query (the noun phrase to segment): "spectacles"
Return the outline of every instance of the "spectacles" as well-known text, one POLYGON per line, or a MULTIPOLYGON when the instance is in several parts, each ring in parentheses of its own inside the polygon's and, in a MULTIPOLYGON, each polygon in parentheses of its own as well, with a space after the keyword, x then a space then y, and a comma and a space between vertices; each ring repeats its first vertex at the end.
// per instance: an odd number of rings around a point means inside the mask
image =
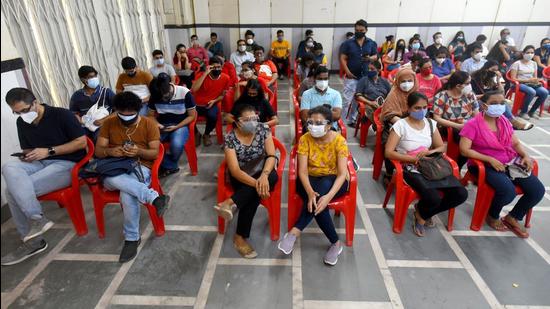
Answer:
POLYGON ((308 125, 326 125, 330 122, 328 120, 316 121, 315 121, 311 119, 310 118, 307 122, 308 125))
POLYGON ((251 121, 258 121, 259 119, 259 117, 257 116, 251 116, 247 117, 241 117, 237 119, 242 122, 251 121))

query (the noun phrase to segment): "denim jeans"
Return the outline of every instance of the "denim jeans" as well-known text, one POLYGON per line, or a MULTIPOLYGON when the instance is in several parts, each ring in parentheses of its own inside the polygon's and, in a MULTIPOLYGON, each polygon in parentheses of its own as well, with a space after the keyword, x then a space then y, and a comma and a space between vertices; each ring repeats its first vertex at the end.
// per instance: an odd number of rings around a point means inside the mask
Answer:
POLYGON ((10 161, 3 165, 2 169, 2 173, 6 182, 6 198, 18 232, 23 237, 27 235, 30 228, 29 219, 40 219, 43 214, 42 207, 37 198, 42 195, 67 187, 71 184, 71 170, 74 166, 75 162, 64 160, 43 160, 31 162, 10 161))
POLYGON ((103 183, 106 189, 111 190, 120 190, 120 201, 123 208, 124 222, 124 226, 123 230, 126 241, 137 241, 140 237, 139 227, 140 219, 140 204, 151 204, 159 195, 157 192, 149 187, 151 180, 151 172, 149 168, 142 166, 143 175, 145 180, 145 183, 140 182, 134 173, 124 174, 112 177, 108 177, 104 179, 103 183))
MULTIPOLYGON (((513 180, 505 173, 497 171, 487 164, 485 164, 486 182, 495 190, 495 194, 491 203, 489 214, 493 219, 499 219, 501 210, 504 206, 512 202, 516 196, 515 185, 517 185, 522 189, 524 193, 509 214, 516 219, 521 221, 530 209, 536 205, 544 197, 545 191, 544 186, 537 177, 531 174, 528 178, 517 178, 513 180)), ((473 167, 469 167, 470 171, 477 175, 477 168, 473 167)))
POLYGON ((505 104, 505 109, 504 116, 510 121, 511 121, 515 118, 514 117, 512 113, 511 108, 508 104, 505 104))
POLYGON ((196 106, 196 109, 199 116, 205 116, 206 118, 206 125, 204 135, 208 135, 213 131, 216 126, 218 119, 218 106, 219 105, 215 104, 209 109, 207 109, 206 106, 196 106))
POLYGON ((343 100, 342 113, 341 117, 344 121, 348 120, 352 122, 356 122, 357 112, 357 104, 354 98, 355 97, 356 87, 359 80, 348 78, 344 78, 343 100), (348 115, 348 111, 350 104, 352 105, 351 114, 348 115))
MULTIPOLYGON (((314 218, 321 229, 330 242, 332 244, 336 243, 339 238, 337 234, 329 211, 328 205, 322 212, 315 216, 313 211, 310 213, 307 208, 308 198, 307 194, 300 180, 297 181, 297 191, 303 201, 303 206, 301 214, 297 222, 295 223, 295 227, 302 231, 311 221, 314 218)), ((313 190, 321 196, 326 195, 331 189, 336 179, 336 175, 330 175, 326 176, 318 177, 309 176, 309 180, 313 190)), ((348 181, 346 180, 339 189, 334 198, 340 197, 347 192, 348 186, 348 181)))
POLYGON ((525 84, 520 84, 520 91, 524 93, 525 95, 523 104, 521 108, 521 112, 530 114, 535 112, 545 101, 548 95, 548 91, 542 86, 540 86, 535 89, 525 84), (537 99, 529 111, 528 110, 530 102, 534 99, 536 95, 537 99))
POLYGON ((139 112, 139 115, 143 116, 147 116, 148 114, 148 104, 146 103, 141 103, 143 104, 139 112))
MULTIPOLYGON (((171 132, 163 133, 162 132, 160 138, 162 142, 169 141, 170 145, 170 150, 166 149, 164 157, 161 166, 166 169, 171 170, 178 168, 178 162, 180 158, 184 151, 185 145, 189 138, 189 127, 185 126, 171 132)), ((170 126, 169 124, 164 126, 170 126)))

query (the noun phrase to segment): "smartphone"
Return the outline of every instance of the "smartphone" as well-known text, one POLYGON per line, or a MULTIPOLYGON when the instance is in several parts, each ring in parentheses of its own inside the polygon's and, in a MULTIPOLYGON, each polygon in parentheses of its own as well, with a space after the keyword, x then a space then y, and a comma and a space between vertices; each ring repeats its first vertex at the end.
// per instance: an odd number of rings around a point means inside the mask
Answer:
POLYGON ((519 156, 514 159, 513 164, 521 168, 522 169, 526 170, 527 167, 523 164, 522 164, 521 160, 522 162, 522 157, 519 156))
POLYGON ((22 152, 15 152, 17 153, 12 153, 11 156, 15 157, 19 157, 19 158, 27 156, 26 155, 26 154, 22 152))
POLYGON ((127 149, 131 148, 135 145, 134 142, 127 140, 129 141, 125 141, 123 145, 124 150, 125 149, 127 149))

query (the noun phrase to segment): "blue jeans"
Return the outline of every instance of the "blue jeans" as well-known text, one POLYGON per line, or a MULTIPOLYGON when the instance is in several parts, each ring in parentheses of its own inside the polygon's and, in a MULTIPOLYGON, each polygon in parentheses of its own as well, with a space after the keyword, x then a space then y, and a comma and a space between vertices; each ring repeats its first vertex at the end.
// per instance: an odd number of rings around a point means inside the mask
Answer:
MULTIPOLYGON (((329 211, 328 205, 322 212, 315 216, 313 211, 310 213, 307 208, 308 198, 307 194, 300 180, 297 181, 297 191, 303 201, 303 206, 301 214, 295 225, 296 228, 302 231, 311 221, 314 217, 319 226, 330 242, 332 244, 336 243, 339 239, 337 234, 329 211)), ((326 195, 331 190, 337 175, 329 175, 327 176, 317 177, 309 176, 309 180, 313 190, 321 196, 326 195)), ((346 193, 348 189, 348 181, 346 180, 340 188, 334 197, 335 198, 339 197, 346 193)))
POLYGON ((535 89, 525 84, 520 84, 520 91, 524 93, 525 95, 523 104, 521 108, 521 113, 527 113, 531 114, 535 112, 545 101, 548 95, 548 91, 542 86, 540 86, 535 89), (528 110, 529 105, 531 101, 535 98, 536 95, 537 99, 529 111, 528 110))
MULTIPOLYGON (((166 169, 171 170, 178 168, 178 162, 180 158, 184 151, 185 145, 189 138, 189 129, 186 125, 174 131, 165 133, 161 133, 160 138, 162 142, 170 141, 170 150, 166 150, 161 166, 166 169)), ((164 126, 170 126, 169 124, 164 126)))
POLYGON ((140 182, 134 173, 124 174, 112 177, 108 177, 104 179, 103 183, 106 189, 111 190, 120 190, 120 202, 123 207, 124 221, 124 226, 123 230, 126 241, 137 241, 140 237, 139 227, 140 219, 140 207, 139 203, 144 204, 151 204, 159 195, 157 192, 149 187, 151 180, 151 172, 149 168, 142 166, 143 175, 145 180, 145 183, 140 182))
POLYGON ((41 204, 36 197, 67 187, 71 184, 71 170, 74 166, 75 162, 64 160, 43 160, 31 162, 10 161, 3 165, 2 169, 2 173, 6 182, 6 198, 18 232, 23 237, 27 235, 30 229, 29 220, 42 218, 43 213, 41 204))
POLYGON ((141 103, 143 104, 139 112, 139 115, 143 116, 147 116, 148 114, 148 104, 146 103, 141 103))
MULTIPOLYGON (((544 186, 537 177, 532 174, 526 178, 517 178, 512 181, 506 173, 497 171, 487 164, 485 164, 486 182, 495 190, 495 194, 491 203, 489 214, 493 219, 499 219, 501 210, 504 206, 512 202, 516 196, 515 185, 517 185, 523 190, 524 194, 518 201, 514 207, 508 214, 520 221, 521 221, 530 209, 540 202, 546 192, 544 186)), ((468 167, 472 173, 477 174, 477 168, 473 167, 468 167)))
POLYGON ((204 106, 196 106, 196 109, 199 116, 205 116, 206 118, 206 125, 204 135, 209 135, 216 126, 216 125, 218 118, 218 106, 219 105, 215 104, 209 109, 208 109, 204 106))
POLYGON ((505 104, 505 109, 504 116, 510 121, 511 121, 515 118, 514 117, 512 113, 511 108, 508 104, 505 104))

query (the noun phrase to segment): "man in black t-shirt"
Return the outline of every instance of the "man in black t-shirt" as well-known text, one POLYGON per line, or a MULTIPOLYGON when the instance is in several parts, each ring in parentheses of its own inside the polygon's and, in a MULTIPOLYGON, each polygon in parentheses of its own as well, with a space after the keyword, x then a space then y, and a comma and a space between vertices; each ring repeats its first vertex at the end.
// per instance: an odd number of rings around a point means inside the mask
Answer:
POLYGON ((239 99, 235 102, 231 111, 225 118, 227 122, 231 123, 238 122, 237 116, 238 106, 245 104, 250 105, 254 107, 259 117, 259 121, 266 124, 271 127, 276 126, 278 123, 277 115, 268 101, 265 97, 262 86, 258 80, 252 79, 248 81, 243 93, 239 99))
POLYGON ((32 92, 24 88, 15 88, 8 91, 5 99, 15 115, 19 116, 16 123, 22 152, 14 154, 19 160, 9 161, 2 166, 2 173, 6 182, 6 198, 17 229, 24 243, 14 251, 1 258, 1 265, 14 265, 26 259, 47 249, 48 243, 40 236, 53 226, 53 222, 49 220, 44 216, 41 205, 37 197, 71 185, 71 168, 86 155, 86 139, 83 128, 73 113, 66 109, 40 104, 32 92))

